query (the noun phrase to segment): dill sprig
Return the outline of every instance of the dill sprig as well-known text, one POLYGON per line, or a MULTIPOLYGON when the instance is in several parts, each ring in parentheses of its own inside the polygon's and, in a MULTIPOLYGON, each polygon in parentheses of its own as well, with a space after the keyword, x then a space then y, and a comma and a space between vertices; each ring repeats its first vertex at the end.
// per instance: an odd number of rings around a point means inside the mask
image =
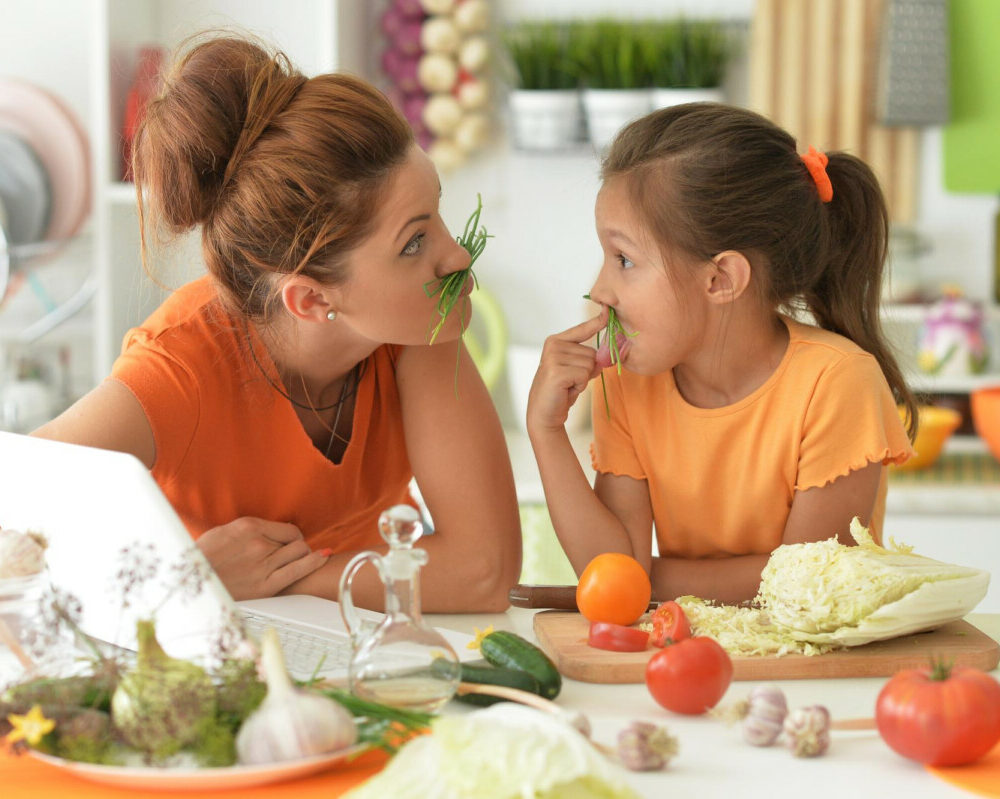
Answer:
MULTIPOLYGON (((475 285, 478 289, 478 279, 472 269, 473 265, 485 248, 487 239, 491 237, 479 223, 482 207, 481 195, 477 194, 477 207, 467 221, 463 234, 455 240, 471 255, 469 267, 449 274, 442 278, 424 283, 424 291, 428 297, 438 296, 437 308, 438 320, 431 330, 429 343, 433 344, 448 316, 458 302, 468 277, 472 277, 475 285)), ((463 335, 465 330, 465 322, 463 318, 461 325, 463 335)))
MULTIPOLYGON (((608 318, 605 330, 605 336, 608 343, 611 364, 616 366, 619 376, 622 370, 620 349, 618 343, 618 333, 630 338, 635 337, 639 331, 628 333, 619 321, 614 307, 607 306, 608 318)), ((608 419, 611 417, 605 378, 602 369, 601 376, 602 388, 608 419)), ((597 347, 600 348, 601 336, 600 331, 596 338, 597 347)), ((591 300, 590 294, 585 294, 584 299, 591 300)))

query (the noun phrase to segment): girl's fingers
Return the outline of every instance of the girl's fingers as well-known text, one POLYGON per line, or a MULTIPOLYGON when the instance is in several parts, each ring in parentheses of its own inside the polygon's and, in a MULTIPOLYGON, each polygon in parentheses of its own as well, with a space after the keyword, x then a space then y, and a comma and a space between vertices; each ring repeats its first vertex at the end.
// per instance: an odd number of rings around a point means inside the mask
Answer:
POLYGON ((598 315, 561 333, 553 335, 551 338, 563 341, 568 341, 576 343, 582 343, 593 337, 607 325, 606 313, 603 309, 598 315))

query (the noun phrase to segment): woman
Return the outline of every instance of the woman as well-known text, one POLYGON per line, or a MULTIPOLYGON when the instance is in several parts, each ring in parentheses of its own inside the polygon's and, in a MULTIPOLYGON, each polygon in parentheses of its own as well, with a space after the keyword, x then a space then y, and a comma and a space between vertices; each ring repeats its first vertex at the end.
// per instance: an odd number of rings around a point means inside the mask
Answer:
MULTIPOLYGON (((503 610, 520 565, 520 532, 512 473, 498 417, 459 336, 470 311, 467 296, 428 347, 437 301, 424 288, 469 265, 470 255, 451 237, 439 214, 440 182, 428 157, 415 145, 410 127, 381 94, 359 79, 333 73, 307 78, 254 42, 228 37, 196 43, 179 61, 150 107, 137 137, 134 167, 143 233, 145 210, 171 235, 200 226, 207 275, 177 290, 142 326, 129 332, 109 378, 36 435, 132 453, 147 465, 235 599, 304 592, 336 600, 340 573, 355 551, 382 546, 376 523, 381 510, 409 499, 408 482, 416 476, 437 532, 420 543, 430 555, 422 580, 424 609, 441 612, 503 610)), ((364 570, 353 585, 357 604, 379 608, 383 589, 373 570, 364 570)))

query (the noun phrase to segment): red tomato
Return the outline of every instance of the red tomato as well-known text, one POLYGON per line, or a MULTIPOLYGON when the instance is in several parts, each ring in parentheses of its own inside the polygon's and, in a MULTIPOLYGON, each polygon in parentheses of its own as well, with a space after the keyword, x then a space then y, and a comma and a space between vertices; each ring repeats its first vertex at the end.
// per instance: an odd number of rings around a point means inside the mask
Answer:
POLYGON ((733 670, 732 663, 727 653, 714 639, 704 636, 695 636, 670 644, 650 658, 645 671, 646 684, 653 698, 663 707, 674 712, 693 715, 702 713, 714 706, 724 695, 732 679, 733 670))
POLYGON ((948 766, 969 763, 981 757, 1000 740, 1000 684, 985 672, 973 668, 936 666, 904 670, 897 673, 883 686, 876 703, 876 723, 883 740, 899 754, 925 764, 936 766, 948 766))
POLYGON ((653 627, 653 631, 650 637, 650 643, 661 648, 671 642, 679 641, 691 637, 691 631, 690 624, 681 606, 676 601, 668 601, 660 604, 653 613, 651 619, 653 627))
POLYGON ((632 652, 644 651, 649 645, 650 637, 648 633, 636 628, 605 622, 592 622, 589 629, 588 644, 592 647, 613 651, 632 652))
POLYGON ((581 574, 576 591, 577 606, 584 617, 591 621, 609 622, 624 625, 631 625, 647 610, 651 595, 651 585, 649 577, 642 565, 633 558, 622 553, 603 553, 592 559, 581 574))

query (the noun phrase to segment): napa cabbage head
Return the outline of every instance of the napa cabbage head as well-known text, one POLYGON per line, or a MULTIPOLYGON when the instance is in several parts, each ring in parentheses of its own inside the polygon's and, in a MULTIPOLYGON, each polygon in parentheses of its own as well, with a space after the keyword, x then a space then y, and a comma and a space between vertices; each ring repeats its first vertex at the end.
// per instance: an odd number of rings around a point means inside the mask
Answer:
POLYGON ((983 571, 946 563, 911 553, 911 548, 894 546, 890 550, 874 542, 868 530, 855 517, 850 529, 857 546, 844 546, 836 538, 815 542, 779 546, 771 555, 763 571, 756 604, 765 610, 771 623, 785 629, 807 634, 824 634, 859 625, 878 611, 913 594, 928 584, 948 581, 957 592, 978 591, 983 571))
POLYGON ((637 795, 627 784, 627 773, 596 750, 588 740, 563 720, 551 714, 513 703, 501 703, 485 709, 436 719, 430 735, 420 736, 408 742, 379 774, 346 795, 350 799, 381 799, 389 795, 397 799, 422 799, 431 796, 441 799, 462 799, 473 796, 482 799, 637 799, 637 795))

